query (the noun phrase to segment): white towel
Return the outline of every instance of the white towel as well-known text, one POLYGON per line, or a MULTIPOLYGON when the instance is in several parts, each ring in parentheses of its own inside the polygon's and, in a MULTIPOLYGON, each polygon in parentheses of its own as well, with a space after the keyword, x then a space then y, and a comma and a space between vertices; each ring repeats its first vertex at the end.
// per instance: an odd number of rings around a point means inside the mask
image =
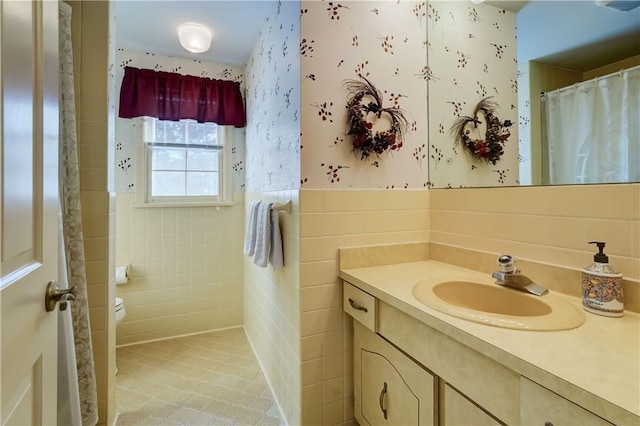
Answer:
POLYGON ((271 222, 270 215, 272 203, 262 202, 258 205, 256 220, 256 235, 254 261, 254 264, 261 267, 266 267, 269 257, 269 253, 271 242, 271 222))
POLYGON ((246 225, 244 245, 243 251, 245 255, 251 256, 255 253, 256 233, 256 220, 258 207, 261 201, 253 201, 249 204, 247 212, 246 225))
POLYGON ((269 257, 269 261, 274 269, 278 269, 284 266, 283 250, 282 237, 279 224, 279 214, 278 210, 272 209, 271 212, 271 245, 269 257))

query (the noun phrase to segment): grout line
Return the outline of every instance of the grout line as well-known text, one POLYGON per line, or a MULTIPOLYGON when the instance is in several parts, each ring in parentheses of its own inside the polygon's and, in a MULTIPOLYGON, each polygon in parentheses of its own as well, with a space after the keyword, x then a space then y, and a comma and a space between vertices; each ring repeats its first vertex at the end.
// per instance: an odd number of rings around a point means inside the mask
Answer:
POLYGON ((116 345, 116 349, 124 347, 133 346, 149 343, 160 341, 171 340, 186 337, 209 333, 222 331, 240 328, 244 327, 240 325, 238 326, 234 326, 216 329, 197 332, 179 335, 161 338, 153 339, 142 341, 124 344, 116 345))
POLYGON ((280 416, 287 426, 287 419, 282 409, 278 396, 275 391, 269 378, 266 373, 262 363, 258 356, 252 341, 249 336, 249 335, 243 325, 242 327, 243 331, 251 349, 263 375, 268 386, 273 396, 275 402, 278 408, 280 416))

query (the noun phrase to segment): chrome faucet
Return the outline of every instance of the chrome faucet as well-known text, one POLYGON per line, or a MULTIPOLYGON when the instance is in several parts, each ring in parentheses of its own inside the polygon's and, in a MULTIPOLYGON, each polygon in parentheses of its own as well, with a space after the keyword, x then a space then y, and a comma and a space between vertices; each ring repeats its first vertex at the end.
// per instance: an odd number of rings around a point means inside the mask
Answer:
POLYGON ((500 271, 493 272, 492 277, 496 279, 496 284, 509 287, 530 293, 539 296, 545 295, 548 291, 547 289, 535 283, 529 278, 521 274, 515 265, 515 259, 509 255, 503 255, 498 258, 498 266, 500 267, 500 271))

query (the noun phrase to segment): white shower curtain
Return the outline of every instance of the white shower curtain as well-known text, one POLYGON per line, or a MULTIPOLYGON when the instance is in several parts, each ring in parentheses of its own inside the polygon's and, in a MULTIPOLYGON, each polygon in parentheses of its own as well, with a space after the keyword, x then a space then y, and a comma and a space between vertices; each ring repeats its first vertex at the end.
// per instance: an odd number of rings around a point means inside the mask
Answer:
POLYGON ((543 137, 549 165, 545 183, 554 184, 627 182, 640 182, 640 66, 543 94, 543 102, 545 126, 543 137))
MULTIPOLYGON (((80 403, 73 331, 73 323, 70 308, 63 311, 58 309, 58 388, 57 421, 58 425, 73 426, 82 425, 80 403)), ((62 213, 60 208, 59 219, 59 267, 58 288, 68 288, 67 267, 62 226, 62 213)))
MULTIPOLYGON (((76 122, 72 47, 71 38, 71 7, 63 2, 59 2, 59 49, 60 71, 60 109, 61 113, 60 134, 60 175, 63 246, 68 283, 69 287, 76 286, 75 299, 68 310, 71 314, 73 335, 73 339, 64 334, 65 342, 73 342, 73 347, 67 345, 64 349, 75 353, 75 371, 77 378, 76 382, 79 399, 81 419, 69 420, 71 425, 94 426, 98 421, 97 393, 88 303, 80 198, 80 186, 76 122)), ((72 386, 67 389, 69 393, 77 391, 72 386)), ((63 322, 67 322, 67 317, 63 315, 63 322)), ((70 362, 67 356, 67 367, 70 362)), ((63 330, 68 330, 68 325, 63 330)))

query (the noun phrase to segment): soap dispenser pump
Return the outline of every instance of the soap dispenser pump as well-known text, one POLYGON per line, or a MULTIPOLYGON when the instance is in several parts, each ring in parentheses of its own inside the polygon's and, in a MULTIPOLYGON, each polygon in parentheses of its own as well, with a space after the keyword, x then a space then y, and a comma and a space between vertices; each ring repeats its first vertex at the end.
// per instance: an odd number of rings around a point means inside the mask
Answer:
POLYGON ((622 281, 622 274, 615 270, 608 262, 608 257, 604 252, 605 242, 592 241, 588 244, 597 244, 599 251, 594 256, 594 263, 582 269, 582 299, 583 307, 586 311, 605 316, 616 317, 622 316, 624 311, 622 281))

